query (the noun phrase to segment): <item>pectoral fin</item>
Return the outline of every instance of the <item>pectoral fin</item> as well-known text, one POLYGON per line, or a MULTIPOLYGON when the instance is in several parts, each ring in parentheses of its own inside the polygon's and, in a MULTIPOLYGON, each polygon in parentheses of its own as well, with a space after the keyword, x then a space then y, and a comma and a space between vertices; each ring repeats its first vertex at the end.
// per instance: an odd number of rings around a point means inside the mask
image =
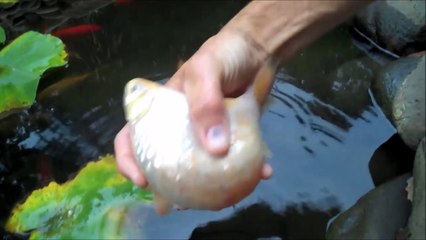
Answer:
POLYGON ((168 213, 172 208, 172 204, 170 203, 165 199, 159 195, 154 193, 153 194, 153 198, 155 206, 156 212, 160 215, 164 215, 168 213))

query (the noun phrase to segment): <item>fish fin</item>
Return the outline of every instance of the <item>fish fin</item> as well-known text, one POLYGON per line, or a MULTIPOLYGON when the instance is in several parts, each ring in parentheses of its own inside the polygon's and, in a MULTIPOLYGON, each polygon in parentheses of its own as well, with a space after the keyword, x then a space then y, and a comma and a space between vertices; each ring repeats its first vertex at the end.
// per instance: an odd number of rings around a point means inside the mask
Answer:
POLYGON ((273 85, 275 79, 275 75, 277 70, 279 66, 279 62, 275 59, 271 58, 263 65, 256 75, 253 83, 254 93, 258 104, 262 109, 265 104, 269 95, 269 93, 273 85))
POLYGON ((156 212, 160 215, 166 215, 172 208, 172 204, 171 204, 165 199, 159 195, 154 193, 153 194, 153 198, 155 205, 156 212))

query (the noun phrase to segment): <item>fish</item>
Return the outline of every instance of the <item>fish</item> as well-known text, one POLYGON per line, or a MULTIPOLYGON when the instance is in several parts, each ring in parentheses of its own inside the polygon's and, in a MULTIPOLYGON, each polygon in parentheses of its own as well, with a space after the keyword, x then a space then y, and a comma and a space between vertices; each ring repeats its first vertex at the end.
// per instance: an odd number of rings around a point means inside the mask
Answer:
POLYGON ((147 79, 141 78, 134 78, 125 84, 123 101, 126 120, 129 124, 134 156, 148 183, 147 189, 152 192, 156 212, 163 216, 175 208, 206 210, 216 211, 236 204, 253 192, 262 178, 262 170, 265 160, 269 155, 269 150, 263 139, 259 125, 259 119, 261 115, 261 105, 271 86, 275 72, 268 70, 259 73, 253 85, 241 96, 234 98, 225 98, 225 104, 230 124, 231 142, 229 152, 224 156, 213 156, 203 149, 197 140, 190 120, 187 100, 183 93, 147 79))
POLYGON ((37 94, 36 98, 39 102, 45 99, 50 97, 59 95, 62 92, 78 83, 83 81, 89 77, 91 73, 83 73, 85 74, 76 75, 67 77, 63 79, 62 79, 46 88, 37 94))
POLYGON ((102 29, 102 26, 95 24, 80 24, 82 25, 73 26, 60 29, 56 30, 51 33, 51 35, 58 37, 65 37, 82 36, 91 33, 99 31, 102 29))

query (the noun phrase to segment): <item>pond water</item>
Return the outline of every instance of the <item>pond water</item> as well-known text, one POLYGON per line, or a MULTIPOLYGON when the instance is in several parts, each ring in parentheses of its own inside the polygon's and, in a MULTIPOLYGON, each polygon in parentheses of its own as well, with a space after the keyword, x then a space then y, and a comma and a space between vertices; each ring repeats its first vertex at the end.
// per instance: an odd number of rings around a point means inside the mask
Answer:
MULTIPOLYGON (((374 187, 367 165, 374 151, 396 132, 370 95, 369 83, 372 72, 387 60, 382 57, 370 58, 367 47, 353 39, 347 26, 342 26, 328 34, 303 51, 278 72, 268 108, 261 118, 261 128, 272 155, 268 162, 274 167, 274 176, 269 180, 263 181, 251 195, 235 206, 216 212, 187 210, 175 212, 163 217, 157 216, 152 208, 140 205, 130 206, 124 217, 124 228, 135 228, 135 218, 140 224, 132 237, 161 238, 195 238, 242 237, 249 238, 274 237, 284 239, 323 238, 328 220, 352 205, 365 193, 374 187)), ((67 21, 61 27, 83 24, 97 24, 101 30, 85 34, 62 37, 71 58, 67 67, 47 74, 40 82, 37 103, 28 111, 10 116, 0 122, 0 177, 1 224, 5 221, 13 206, 34 189, 44 186, 51 181, 64 182, 74 176, 78 170, 88 162, 113 151, 113 138, 125 123, 122 102, 123 87, 130 78, 141 77, 164 82, 173 74, 179 60, 189 58, 206 39, 220 29, 246 3, 237 1, 201 2, 171 2, 127 1, 127 4, 112 4, 84 17, 67 21)))

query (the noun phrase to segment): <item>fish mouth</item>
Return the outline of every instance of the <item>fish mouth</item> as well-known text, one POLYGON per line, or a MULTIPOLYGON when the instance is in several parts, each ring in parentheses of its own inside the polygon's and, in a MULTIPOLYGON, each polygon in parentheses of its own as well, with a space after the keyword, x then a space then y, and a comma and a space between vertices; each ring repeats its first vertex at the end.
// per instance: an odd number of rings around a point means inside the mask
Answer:
POLYGON ((136 78, 131 80, 126 84, 124 92, 124 98, 123 100, 126 120, 130 121, 134 121, 146 115, 146 114, 150 109, 152 102, 154 99, 154 93, 150 90, 153 90, 152 83, 148 80, 140 78, 136 78))

